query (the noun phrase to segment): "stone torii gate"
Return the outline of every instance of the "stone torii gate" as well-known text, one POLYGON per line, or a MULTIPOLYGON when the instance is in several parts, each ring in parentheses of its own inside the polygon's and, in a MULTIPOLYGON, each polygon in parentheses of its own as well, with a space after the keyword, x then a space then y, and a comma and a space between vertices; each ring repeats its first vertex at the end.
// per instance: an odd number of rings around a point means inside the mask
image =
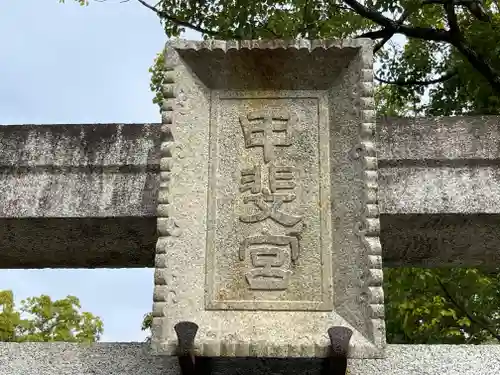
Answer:
MULTIPOLYGON (((155 247, 158 239, 157 216, 162 151, 161 134, 163 124, 6 125, 0 127, 0 165, 2 172, 0 183, 0 266, 5 269, 22 268, 127 268, 155 266, 155 247)), ((377 132, 380 236, 384 266, 393 267, 411 266, 432 267, 468 266, 498 266, 500 189, 496 183, 500 178, 500 117, 450 117, 406 119, 381 117, 377 122, 377 132)), ((49 373, 155 374, 178 373, 177 362, 170 357, 152 356, 143 344, 103 343, 88 347, 67 343, 0 343, 0 374, 49 373)), ((349 374, 500 374, 500 345, 468 345, 388 345, 384 357, 349 359, 349 374)), ((265 369, 257 359, 226 363, 223 359, 216 361, 213 371, 228 374, 242 370, 252 374, 278 372, 297 374, 317 369, 317 359, 298 363, 281 362, 265 369)), ((175 151, 181 155, 187 152, 181 146, 175 151)))
MULTIPOLYGON (((0 161, 2 170, 1 189, 0 263, 4 269, 27 268, 116 268, 153 267, 156 237, 156 216, 160 144, 160 124, 72 124, 68 125, 5 125, 0 127, 0 161)), ((497 266, 499 262, 500 230, 497 223, 500 218, 500 184, 493 183, 500 179, 500 117, 492 116, 403 119, 399 118, 381 118, 377 120, 378 133, 381 237, 385 267, 405 266, 439 267, 456 266, 497 266)))

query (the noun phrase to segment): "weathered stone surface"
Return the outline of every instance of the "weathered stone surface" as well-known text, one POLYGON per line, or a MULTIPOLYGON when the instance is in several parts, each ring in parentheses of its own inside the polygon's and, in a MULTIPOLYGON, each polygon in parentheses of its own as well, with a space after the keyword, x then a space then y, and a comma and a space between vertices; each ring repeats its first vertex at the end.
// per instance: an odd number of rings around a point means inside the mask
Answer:
MULTIPOLYGON (((0 194, 0 213, 3 231, 0 237, 0 268, 73 267, 153 267, 156 232, 150 225, 156 220, 161 146, 161 124, 84 124, 80 125, 36 125, 0 126, 0 167, 3 178, 17 184, 13 190, 11 183, 2 185, 7 194, 0 194), (30 190, 18 182, 16 175, 29 182, 30 190), (135 204, 128 204, 127 196, 135 196, 135 204), (60 184, 47 185, 47 176, 60 184), (95 241, 98 234, 104 232, 107 238, 95 241), (109 202, 111 197, 111 204, 96 207, 98 202, 109 202), (106 243, 106 247, 96 246, 99 242, 106 243), (73 235, 78 241, 68 240, 73 235), (72 191, 72 195, 63 192, 72 191)), ((381 205, 381 239, 383 246, 384 266, 416 265, 421 266, 477 265, 498 266, 497 250, 500 246, 500 206, 492 179, 480 181, 480 176, 488 176, 484 171, 496 171, 500 160, 497 149, 499 116, 412 119, 384 118, 377 120, 379 139, 379 197, 381 205)))
POLYGON ((16 218, 0 219, 0 269, 78 268, 134 268, 153 267, 154 261, 154 249, 157 238, 155 217, 66 218, 16 218))
MULTIPOLYGON (((3 194, 0 198, 0 216, 5 218, 38 217, 70 217, 155 216, 157 205, 158 173, 161 149, 161 124, 75 124, 71 125, 0 125, 0 168, 2 175, 0 182, 3 194)), ((463 214, 500 213, 500 207, 496 181, 500 155, 499 116, 478 116, 474 117, 442 117, 417 119, 383 118, 377 120, 380 197, 381 213, 388 214, 459 213, 463 214)))
POLYGON ((384 246, 389 246, 383 252, 384 267, 407 267, 412 265, 424 267, 482 267, 486 269, 494 269, 500 267, 500 232, 498 224, 500 219, 500 215, 482 214, 434 214, 424 215, 420 214, 410 215, 395 214, 397 215, 381 215, 381 241, 384 246))
POLYGON ((478 117, 444 117, 413 119, 380 119, 378 126, 379 139, 380 191, 380 201, 382 212, 386 214, 429 214, 438 213, 443 214, 454 213, 467 214, 500 213, 500 177, 499 173, 500 151, 500 118, 491 116, 478 117))
POLYGON ((356 358, 382 356, 385 342, 381 261, 377 199, 377 164, 373 143, 375 135, 371 41, 356 40, 339 42, 204 42, 172 41, 166 49, 166 99, 162 109, 163 131, 158 228, 160 235, 157 245, 152 346, 157 354, 174 354, 177 346, 174 324, 188 320, 200 325, 195 342, 198 354, 213 356, 324 357, 328 351, 327 329, 332 326, 348 326, 354 330, 349 355, 356 358))
MULTIPOLYGON (((0 201, 0 216, 16 218, 27 217, 73 217, 156 216, 158 177, 160 158, 160 124, 74 124, 70 125, 13 125, 0 127, 0 162, 2 195, 0 201)), ((494 116, 474 117, 445 117, 414 119, 386 118, 378 119, 380 183, 381 212, 388 214, 467 213, 499 213, 500 209, 496 180, 499 161, 500 118, 494 116)))
POLYGON ((0 190, 2 194, 0 201, 0 218, 60 217, 108 217, 155 216, 149 209, 156 204, 158 169, 156 156, 160 141, 151 135, 156 134, 156 125, 145 124, 139 125, 110 124, 106 125, 95 124, 82 126, 76 125, 22 125, 1 127, 0 148, 0 190))
MULTIPOLYGON (((180 370, 175 357, 150 356, 147 344, 133 343, 101 343, 90 346, 72 343, 0 343, 0 375, 91 375, 179 375, 180 370)), ((348 375, 496 375, 500 373, 500 345, 387 345, 386 359, 348 359, 348 375)), ((211 373, 215 375, 321 375, 322 359, 249 359, 214 359, 211 373)))
POLYGON ((437 160, 462 160, 462 164, 475 160, 479 161, 484 160, 492 162, 500 158, 500 116, 465 116, 437 117, 411 118, 396 118, 386 117, 378 118, 379 158, 382 164, 404 165, 413 161, 424 166, 428 163, 431 167, 437 160))
POLYGON ((93 125, 30 125, 0 126, 0 244, 0 268, 105 267, 141 267, 153 265, 156 237, 154 208, 157 201, 158 175, 159 125, 141 124, 97 124, 93 125))
POLYGON ((414 265, 428 267, 453 266, 471 266, 496 267, 500 265, 498 250, 500 246, 500 230, 497 224, 500 217, 499 163, 500 159, 500 116, 476 116, 472 117, 442 117, 415 119, 378 119, 380 183, 379 199, 381 208, 381 240, 383 245, 385 266, 403 266, 414 265))

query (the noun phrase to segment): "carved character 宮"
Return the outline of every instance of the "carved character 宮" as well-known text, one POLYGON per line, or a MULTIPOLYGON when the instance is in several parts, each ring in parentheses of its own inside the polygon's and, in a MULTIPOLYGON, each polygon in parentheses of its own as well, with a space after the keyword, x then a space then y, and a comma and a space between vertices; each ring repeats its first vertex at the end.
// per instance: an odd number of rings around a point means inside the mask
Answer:
POLYGON ((262 234, 264 235, 253 236, 248 238, 243 241, 240 247, 239 257, 241 261, 244 261, 247 250, 250 254, 251 262, 254 268, 249 271, 245 274, 250 289, 255 290, 283 290, 287 289, 289 282, 289 278, 292 272, 284 267, 286 254, 285 250, 288 248, 292 263, 298 260, 299 254, 299 242, 297 238, 292 236, 285 236, 262 234))

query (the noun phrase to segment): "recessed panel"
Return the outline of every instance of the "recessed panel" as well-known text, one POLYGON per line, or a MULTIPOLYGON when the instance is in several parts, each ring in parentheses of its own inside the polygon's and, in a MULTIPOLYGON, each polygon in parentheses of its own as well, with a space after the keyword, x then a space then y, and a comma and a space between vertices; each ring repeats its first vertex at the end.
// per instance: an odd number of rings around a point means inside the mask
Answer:
POLYGON ((329 180, 328 153, 319 151, 328 148, 327 106, 326 97, 316 92, 213 92, 212 99, 210 146, 210 186, 208 200, 207 272, 207 309, 313 310, 332 310, 331 245, 328 186, 321 183, 329 180))

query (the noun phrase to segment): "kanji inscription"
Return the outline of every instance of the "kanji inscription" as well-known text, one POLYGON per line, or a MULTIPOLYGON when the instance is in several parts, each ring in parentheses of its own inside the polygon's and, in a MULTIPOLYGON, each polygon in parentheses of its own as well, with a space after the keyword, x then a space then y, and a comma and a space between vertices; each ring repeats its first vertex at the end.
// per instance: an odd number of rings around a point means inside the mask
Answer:
POLYGON ((240 221, 247 223, 257 223, 265 220, 269 218, 282 225, 287 227, 294 226, 302 220, 302 216, 296 216, 283 211, 281 208, 283 203, 295 200, 297 196, 292 192, 296 185, 293 179, 293 167, 277 167, 273 165, 267 166, 269 173, 269 177, 268 186, 262 186, 261 175, 261 165, 257 165, 251 169, 244 169, 241 173, 241 192, 249 191, 253 194, 242 197, 245 204, 252 203, 259 211, 249 215, 240 215, 240 221))
POLYGON ((293 117, 285 110, 272 113, 267 113, 264 111, 252 111, 245 115, 240 116, 240 120, 243 130, 246 147, 262 147, 264 162, 267 163, 275 159, 274 146, 289 146, 292 144, 291 139, 291 132, 294 124, 293 117), (282 132, 286 136, 282 140, 275 142, 271 140, 273 133, 282 132), (260 132, 264 135, 260 138, 254 136, 260 132))
MULTIPOLYGON (((250 168, 246 168, 241 171, 241 179, 240 192, 248 194, 242 196, 243 204, 253 204, 255 212, 239 215, 241 221, 248 224, 257 224, 268 220, 272 220, 284 227, 292 227, 302 221, 302 216, 287 212, 284 204, 295 200, 297 195, 293 192, 296 186, 294 172, 298 169, 292 166, 283 166, 274 164, 275 156, 274 147, 287 147, 293 144, 292 136, 295 116, 285 109, 275 111, 253 111, 241 116, 240 121, 245 141, 245 148, 262 147, 263 151, 263 164, 257 164, 250 168), (284 133, 284 137, 277 140, 272 140, 274 133, 284 133), (256 137, 260 132, 261 138, 256 137), (267 179, 262 178, 267 175, 267 179)), ((251 265, 254 267, 244 274, 251 290, 283 290, 288 287, 291 270, 284 269, 286 253, 282 245, 290 245, 289 254, 294 262, 298 259, 299 239, 274 232, 273 234, 265 236, 254 236, 246 238, 242 243, 240 251, 240 260, 245 262, 244 251, 250 244, 259 244, 263 246, 251 251, 251 265)))
POLYGON ((285 263, 286 254, 283 247, 286 246, 289 250, 292 262, 295 262, 299 256, 299 242, 298 238, 290 236, 281 236, 264 234, 247 238, 241 244, 239 256, 241 261, 245 260, 246 251, 250 252, 252 265, 255 267, 245 274, 246 278, 251 289, 256 290, 283 290, 287 288, 291 271, 281 268, 285 263), (258 245, 265 245, 259 247, 258 245))
POLYGON ((329 215, 328 193, 328 182, 320 174, 328 169, 323 167, 319 146, 319 97, 294 98, 240 98, 244 93, 234 93, 214 101, 211 120, 211 149, 212 155, 207 244, 210 259, 207 264, 207 309, 304 310, 328 310, 332 307, 331 262, 322 259, 330 259, 330 235, 320 228, 329 228, 322 223, 329 215))
POLYGON ((183 325, 196 335, 193 347, 197 355, 207 357, 310 358, 330 356, 332 346, 327 333, 331 327, 352 331, 347 354, 351 359, 382 358, 385 345, 383 295, 382 248, 379 238, 379 224, 375 113, 373 105, 373 44, 361 38, 353 40, 250 40, 168 41, 165 54, 162 112, 160 178, 157 230, 160 235, 156 245, 152 354, 177 355, 182 347, 179 342, 183 325), (358 159, 352 158, 352 148, 365 151, 358 159), (174 227, 182 225, 182 233, 174 227))

